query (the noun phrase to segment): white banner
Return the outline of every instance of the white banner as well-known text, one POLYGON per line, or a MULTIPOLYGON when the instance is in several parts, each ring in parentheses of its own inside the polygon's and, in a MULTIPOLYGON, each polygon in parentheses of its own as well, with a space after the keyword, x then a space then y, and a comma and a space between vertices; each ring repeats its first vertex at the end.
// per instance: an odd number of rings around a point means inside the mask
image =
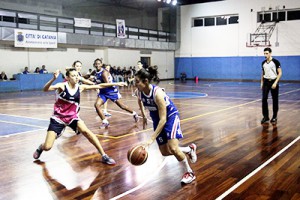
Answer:
POLYGON ((77 27, 91 28, 91 19, 79 18, 74 18, 75 23, 74 26, 77 27))
POLYGON ((15 29, 14 32, 15 37, 14 42, 15 47, 20 47, 39 48, 57 48, 57 43, 58 39, 57 34, 56 32, 52 32, 38 31, 31 30, 15 29))
POLYGON ((117 37, 120 38, 126 38, 126 33, 125 20, 117 19, 116 18, 117 33, 117 37))

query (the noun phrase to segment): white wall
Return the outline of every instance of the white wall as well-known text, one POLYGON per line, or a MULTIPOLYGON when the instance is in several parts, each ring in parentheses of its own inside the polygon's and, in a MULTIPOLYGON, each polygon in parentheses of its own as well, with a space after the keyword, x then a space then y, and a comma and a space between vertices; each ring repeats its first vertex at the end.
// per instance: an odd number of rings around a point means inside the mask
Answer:
POLYGON ((174 78, 174 52, 172 51, 151 51, 151 54, 140 54, 139 50, 128 50, 113 49, 111 48, 107 50, 108 54, 107 62, 114 66, 119 66, 121 67, 126 66, 128 70, 129 65, 130 66, 136 66, 137 62, 137 61, 141 60, 140 57, 150 57, 152 66, 157 65, 158 67, 159 76, 161 79, 174 78))
POLYGON ((152 51, 152 53, 148 55, 140 54, 140 50, 120 49, 109 48, 105 49, 97 49, 93 52, 83 52, 78 50, 78 48, 66 48, 66 51, 48 51, 45 49, 29 49, 9 47, 1 47, 0 50, 1 59, 0 60, 0 72, 4 70, 10 79, 13 74, 20 73, 23 71, 25 66, 28 66, 31 72, 37 67, 41 67, 45 63, 47 71, 52 72, 57 69, 64 71, 66 66, 71 66, 75 60, 79 60, 82 62, 83 66, 82 70, 83 74, 88 71, 89 68, 92 68, 93 63, 96 58, 103 58, 105 63, 109 63, 109 64, 123 67, 136 66, 137 61, 139 61, 140 57, 147 56, 151 58, 151 64, 159 67, 160 78, 174 78, 174 52, 158 51, 152 51), (165 72, 167 69, 168 73, 165 72))
POLYGON ((171 79, 174 78, 174 52, 166 52, 168 51, 163 52, 153 51, 151 57, 151 64, 153 65, 157 65, 158 67, 158 71, 160 79, 165 78, 171 79), (160 64, 157 64, 158 63, 160 64))
MULTIPOLYGON (((246 48, 247 36, 250 33, 254 33, 259 24, 257 21, 257 12, 261 11, 263 6, 268 11, 270 6, 274 11, 277 5, 282 10, 284 5, 286 9, 300 8, 300 1, 296 0, 229 0, 217 2, 182 6, 181 9, 181 42, 180 49, 176 50, 175 57, 203 57, 226 56, 254 56, 258 54, 260 55, 263 47, 255 48, 246 48), (192 19, 198 17, 203 17, 221 15, 230 15, 233 14, 239 14, 239 23, 230 25, 209 27, 192 27, 192 19)), ((300 20, 293 21, 286 21, 277 23, 278 33, 278 37, 279 47, 275 47, 276 37, 276 31, 275 29, 270 41, 274 52, 278 55, 300 55, 300 40, 299 36, 300 32, 300 20)))

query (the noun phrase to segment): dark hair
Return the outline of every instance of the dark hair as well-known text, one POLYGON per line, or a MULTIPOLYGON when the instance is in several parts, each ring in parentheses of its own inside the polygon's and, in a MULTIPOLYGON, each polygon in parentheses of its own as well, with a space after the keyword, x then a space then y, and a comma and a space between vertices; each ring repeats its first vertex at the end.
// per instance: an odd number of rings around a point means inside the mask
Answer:
POLYGON ((100 61, 103 65, 102 59, 98 58, 94 60, 93 66, 95 67, 96 61, 100 61))
POLYGON ((82 64, 81 61, 77 60, 73 62, 72 67, 76 67, 75 66, 78 61, 81 65, 82 64))
POLYGON ((269 53, 273 53, 272 52, 271 48, 268 47, 264 49, 264 51, 268 51, 269 53))
POLYGON ((69 77, 71 71, 76 71, 76 69, 75 68, 71 68, 66 71, 66 76, 69 77))
POLYGON ((150 83, 155 77, 157 79, 158 78, 158 74, 157 69, 156 69, 152 67, 148 67, 147 69, 143 68, 140 70, 136 72, 135 76, 139 77, 143 82, 146 79, 148 79, 150 83))

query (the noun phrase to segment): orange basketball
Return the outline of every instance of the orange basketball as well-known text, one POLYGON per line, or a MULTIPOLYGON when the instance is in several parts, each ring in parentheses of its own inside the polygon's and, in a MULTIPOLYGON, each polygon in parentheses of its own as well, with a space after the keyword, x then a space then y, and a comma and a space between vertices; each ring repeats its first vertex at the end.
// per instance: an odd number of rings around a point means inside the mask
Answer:
POLYGON ((127 157, 129 162, 134 165, 140 165, 144 164, 147 160, 148 156, 148 153, 144 146, 139 145, 137 146, 135 146, 128 150, 127 157))

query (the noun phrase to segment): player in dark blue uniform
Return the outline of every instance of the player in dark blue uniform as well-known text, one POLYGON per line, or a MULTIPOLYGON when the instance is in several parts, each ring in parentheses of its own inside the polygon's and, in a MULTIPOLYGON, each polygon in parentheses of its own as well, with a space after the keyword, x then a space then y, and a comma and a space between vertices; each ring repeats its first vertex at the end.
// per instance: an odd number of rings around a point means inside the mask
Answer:
POLYGON ((196 178, 190 166, 186 157, 185 153, 189 156, 192 163, 195 163, 197 160, 196 149, 196 145, 192 144, 187 147, 179 147, 179 139, 183 138, 182 132, 180 126, 180 122, 178 110, 171 100, 163 90, 159 87, 150 83, 153 78, 157 76, 157 69, 150 67, 148 68, 139 70, 135 75, 135 83, 138 90, 137 94, 138 98, 138 103, 140 107, 142 113, 143 121, 143 129, 147 123, 147 119, 146 117, 144 108, 147 108, 150 112, 150 116, 153 122, 154 132, 150 139, 147 141, 146 146, 152 144, 156 138, 160 151, 164 157, 165 156, 174 155, 179 162, 182 162, 187 172, 183 176, 181 182, 186 184, 191 182, 196 178))
MULTIPOLYGON (((95 107, 99 116, 102 120, 102 124, 99 128, 105 128, 109 126, 109 123, 107 119, 104 115, 101 109, 101 106, 109 99, 115 103, 122 109, 132 114, 133 117, 136 123, 139 119, 138 114, 126 105, 122 103, 121 99, 120 101, 121 95, 117 87, 113 86, 114 87, 108 87, 100 90, 98 97, 95 103, 95 107)), ((95 76, 97 81, 98 80, 102 83, 113 83, 113 78, 110 73, 109 71, 110 69, 110 65, 105 65, 104 68, 99 69, 95 76)))

